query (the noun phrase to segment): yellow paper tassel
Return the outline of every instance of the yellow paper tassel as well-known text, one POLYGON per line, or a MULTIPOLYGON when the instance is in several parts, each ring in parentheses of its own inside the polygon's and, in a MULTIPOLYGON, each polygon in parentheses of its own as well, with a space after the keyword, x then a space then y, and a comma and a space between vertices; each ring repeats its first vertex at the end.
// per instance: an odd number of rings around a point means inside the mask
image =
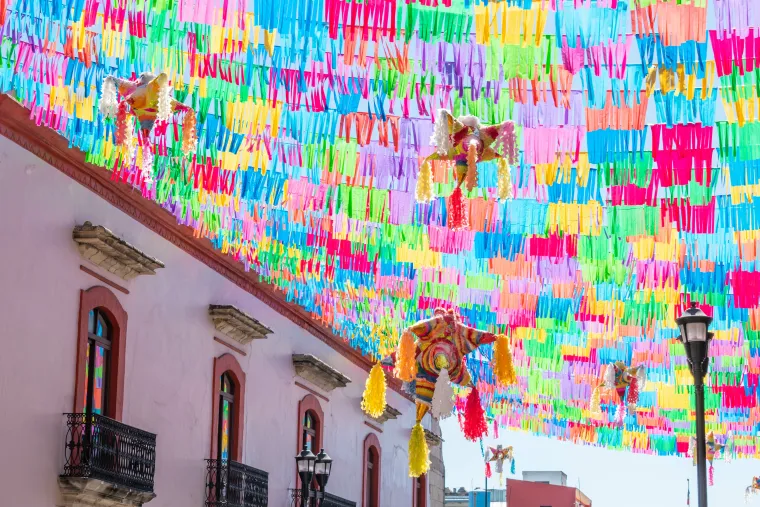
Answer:
POLYGON ((414 336, 411 332, 407 330, 402 335, 397 351, 394 371, 394 375, 400 380, 404 382, 410 382, 417 376, 416 346, 414 336))
POLYGON ((433 187, 434 183, 430 160, 425 160, 421 166, 419 171, 416 189, 416 198, 417 202, 427 202, 432 201, 435 197, 433 187))
POLYGON ((502 200, 510 199, 512 196, 512 186, 510 169, 506 159, 500 158, 498 160, 497 185, 497 194, 499 199, 502 200))
POLYGON ((509 339, 504 335, 499 335, 494 346, 493 363, 493 371, 498 383, 503 386, 513 385, 517 382, 516 374, 514 369, 512 355, 509 345, 509 339))
POLYGON ((413 478, 419 477, 428 472, 430 464, 428 447, 424 432, 422 425, 418 422, 412 429, 409 445, 409 476, 413 478))
POLYGON ((593 388, 591 399, 589 405, 589 409, 591 416, 597 418, 601 416, 601 393, 598 385, 593 388))
POLYGON ((183 120, 182 133, 182 151, 185 156, 192 155, 196 148, 197 143, 196 128, 196 116, 194 110, 191 109, 187 111, 183 120))
POLYGON ((467 160, 467 172, 465 178, 466 189, 471 192, 477 185, 478 180, 477 159, 477 146, 474 142, 468 145, 467 160))
POLYGON ((373 367, 366 382, 362 400, 361 407, 366 413, 372 417, 377 418, 381 416, 385 410, 386 404, 386 390, 385 375, 379 363, 376 363, 373 367))

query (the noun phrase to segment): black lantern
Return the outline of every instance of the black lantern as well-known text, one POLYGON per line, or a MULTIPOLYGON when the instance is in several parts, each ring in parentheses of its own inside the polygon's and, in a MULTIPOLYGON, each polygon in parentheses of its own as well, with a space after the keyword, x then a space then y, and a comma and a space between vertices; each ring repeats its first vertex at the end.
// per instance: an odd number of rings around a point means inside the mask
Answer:
POLYGON ((301 502, 302 507, 305 507, 309 496, 309 486, 312 480, 314 473, 316 457, 304 444, 302 451, 295 457, 297 465, 297 469, 301 482, 301 487, 302 491, 301 502))
POLYGON ((683 343, 689 363, 691 372, 693 376, 700 376, 700 382, 707 372, 709 363, 708 358, 709 344, 713 337, 712 333, 708 332, 708 328, 713 319, 698 308, 696 303, 692 302, 691 307, 682 314, 676 321, 681 333, 679 340, 683 343))
POLYGON ((681 333, 679 339, 684 345, 690 368, 694 381, 694 390, 696 425, 696 441, 698 492, 698 507, 707 507, 706 452, 704 394, 704 378, 709 366, 708 354, 709 350, 709 343, 714 335, 707 330, 713 319, 707 315, 692 302, 690 308, 683 313, 676 321, 681 333))
POLYGON ((332 460, 326 452, 322 448, 316 458, 314 473, 316 478, 317 483, 321 492, 324 493, 331 471, 332 460))

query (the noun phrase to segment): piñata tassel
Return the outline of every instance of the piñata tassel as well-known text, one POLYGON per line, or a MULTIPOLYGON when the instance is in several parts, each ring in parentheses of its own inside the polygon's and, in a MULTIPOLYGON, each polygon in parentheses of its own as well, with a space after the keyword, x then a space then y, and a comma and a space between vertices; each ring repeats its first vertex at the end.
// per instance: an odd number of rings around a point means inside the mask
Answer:
POLYGON ((608 364, 605 371, 604 380, 605 387, 611 389, 615 387, 615 366, 611 364, 608 364))
POLYGON ((183 120, 182 133, 182 151, 185 156, 190 156, 195 152, 197 145, 196 120, 195 111, 191 109, 187 111, 183 120))
POLYGON ((473 442, 487 435, 488 429, 484 410, 481 404, 480 398, 477 387, 473 387, 467 398, 466 402, 463 429, 465 438, 473 442))
POLYGON ((498 425, 496 419, 494 419, 493 424, 494 438, 497 439, 499 438, 498 425))
POLYGON ((458 185, 453 191, 448 200, 448 207, 447 211, 448 215, 448 228, 454 231, 459 230, 464 230, 468 228, 468 220, 466 214, 466 206, 461 188, 458 185))
POLYGON ((512 458, 511 463, 510 473, 513 475, 515 475, 516 471, 516 467, 515 460, 516 459, 512 458))
POLYGON ((144 175, 144 180, 147 185, 151 185, 153 183, 154 175, 154 155, 151 148, 149 144, 145 143, 142 146, 142 150, 143 154, 142 159, 142 165, 141 169, 144 175))
POLYGON ((455 396, 453 388, 450 381, 448 371, 445 367, 441 371, 436 382, 433 395, 431 402, 431 413, 434 418, 439 419, 445 419, 451 415, 455 406, 455 396))
POLYGON ((394 376, 404 382, 411 382, 417 376, 417 366, 415 337, 411 331, 407 330, 402 333, 397 349, 394 371, 394 376))
POLYGON ((118 112, 117 93, 116 86, 112 77, 108 77, 103 80, 101 91, 101 97, 99 103, 99 110, 105 119, 115 118, 118 112))
POLYGON ((487 478, 491 478, 492 476, 492 471, 491 467, 490 462, 487 462, 485 466, 485 475, 487 478))
POLYGON ((385 375, 379 363, 375 363, 366 381, 365 388, 361 404, 361 408, 369 415, 374 418, 380 417, 385 410, 386 404, 386 390, 385 375))
POLYGON ((425 160, 420 167, 416 189, 416 201, 422 203, 432 201, 435 197, 434 190, 434 183, 431 164, 430 160, 425 160))
POLYGON ((126 144, 127 132, 131 124, 130 118, 128 117, 127 104, 126 102, 122 102, 118 107, 116 120, 115 143, 118 146, 123 146, 126 144))
POLYGON ((446 156, 453 147, 451 141, 448 121, 449 115, 447 110, 439 110, 434 126, 433 133, 430 140, 432 145, 436 146, 436 152, 440 155, 446 156))
POLYGON ((622 402, 618 405, 617 410, 615 416, 615 421, 621 425, 624 421, 626 417, 626 408, 625 404, 621 401, 622 402))
POLYGON ((712 463, 709 468, 709 486, 713 486, 714 484, 714 469, 712 463))
POLYGON ((639 396, 638 381, 637 377, 632 377, 628 390, 627 399, 628 407, 630 411, 634 411, 636 406, 638 402, 639 396))
POLYGON ((594 387, 589 405, 589 410, 592 416, 593 417, 598 418, 602 415, 601 410, 601 391, 598 385, 594 387))
POLYGON ((157 102, 157 111, 156 120, 159 122, 165 122, 169 120, 172 110, 172 88, 168 83, 164 82, 159 88, 157 102))
POLYGON ((493 371, 498 384, 502 386, 506 386, 516 384, 517 380, 513 364, 513 359, 509 344, 509 340, 507 336, 503 335, 498 335, 494 345, 493 360, 493 371))
POLYGON ((408 468, 410 477, 415 478, 419 477, 428 472, 430 464, 428 447, 423 428, 420 422, 417 422, 413 428, 411 434, 408 448, 409 454, 409 459, 408 468))
POLYGON ((477 144, 473 142, 468 145, 467 158, 467 172, 465 178, 465 185, 469 193, 477 186, 478 180, 477 157, 477 144))
POLYGON ((503 200, 511 199, 512 197, 513 191, 511 179, 511 173, 507 161, 502 158, 498 158, 497 183, 497 195, 498 199, 503 200))

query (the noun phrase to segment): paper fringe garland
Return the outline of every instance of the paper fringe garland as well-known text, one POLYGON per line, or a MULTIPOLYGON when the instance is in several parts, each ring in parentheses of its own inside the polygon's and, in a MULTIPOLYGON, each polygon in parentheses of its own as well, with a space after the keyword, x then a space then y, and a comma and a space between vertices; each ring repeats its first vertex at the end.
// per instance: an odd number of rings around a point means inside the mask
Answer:
POLYGON ((513 360, 508 337, 504 335, 499 335, 494 345, 493 360, 493 367, 494 375, 498 384, 502 386, 507 386, 515 384, 517 380, 516 374, 514 369, 513 360))
POLYGON ((445 419, 451 415, 455 407, 455 394, 449 378, 448 370, 444 367, 441 371, 436 382, 431 403, 431 416, 437 419, 445 419))
POLYGON ((361 408, 369 415, 374 418, 380 417, 386 409, 386 391, 385 374, 380 364, 376 363, 371 370, 366 382, 361 404, 361 408))
POLYGON ((423 428, 420 422, 417 422, 412 430, 408 446, 409 458, 408 468, 410 477, 416 478, 428 472, 430 464, 428 455, 429 451, 423 428))
POLYGON ((434 183, 431 165, 431 161, 425 160, 422 164, 419 171, 415 197, 417 202, 423 203, 432 201, 435 197, 433 188, 434 183))
POLYGON ((477 387, 473 387, 466 400, 463 428, 463 432, 466 439, 474 442, 488 434, 488 426, 485 417, 485 413, 481 403, 477 387))
POLYGON ((411 382, 416 377, 418 368, 416 356, 416 345, 414 336, 411 331, 407 330, 403 332, 397 348, 396 359, 394 370, 394 376, 404 382, 411 382))

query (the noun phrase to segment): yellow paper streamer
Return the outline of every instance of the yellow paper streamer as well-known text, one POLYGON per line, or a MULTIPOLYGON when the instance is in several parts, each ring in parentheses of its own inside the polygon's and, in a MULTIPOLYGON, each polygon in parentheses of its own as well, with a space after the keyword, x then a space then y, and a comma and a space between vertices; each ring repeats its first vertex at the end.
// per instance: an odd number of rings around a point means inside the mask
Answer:
POLYGON ((429 452, 427 443, 422 425, 418 421, 415 425, 412 430, 409 443, 409 477, 416 478, 428 472, 430 465, 429 452))
POLYGON ((394 371, 394 375, 400 380, 406 382, 410 382, 415 378, 417 373, 416 347, 414 335, 408 330, 403 333, 398 346, 394 371))
POLYGON ((371 370, 366 382, 361 405, 362 410, 372 417, 377 418, 381 416, 385 410, 386 404, 386 390, 385 375, 379 363, 376 363, 371 370))
POLYGON ((511 385, 517 382, 516 374, 514 369, 511 350, 510 350, 508 337, 504 335, 499 335, 496 340, 494 347, 493 362, 493 369, 496 380, 500 385, 505 386, 511 385))

